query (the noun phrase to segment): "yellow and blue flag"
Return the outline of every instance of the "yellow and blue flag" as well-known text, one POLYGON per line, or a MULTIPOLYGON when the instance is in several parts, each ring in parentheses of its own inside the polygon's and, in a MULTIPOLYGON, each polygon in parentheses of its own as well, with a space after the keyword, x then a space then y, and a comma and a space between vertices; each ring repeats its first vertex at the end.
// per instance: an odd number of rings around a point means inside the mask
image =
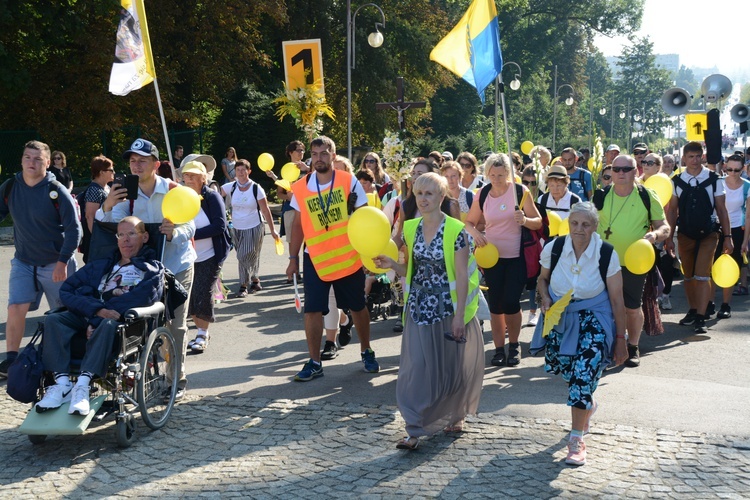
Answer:
POLYGON ((484 102, 484 89, 493 82, 501 70, 503 62, 502 57, 496 5, 494 0, 474 0, 467 11, 452 31, 437 44, 430 54, 430 59, 440 64, 475 87, 482 102, 484 102))
POLYGON ((121 0, 120 21, 118 26, 115 56, 110 79, 109 90, 113 94, 123 96, 152 82, 155 77, 154 63, 151 49, 143 0, 121 0))

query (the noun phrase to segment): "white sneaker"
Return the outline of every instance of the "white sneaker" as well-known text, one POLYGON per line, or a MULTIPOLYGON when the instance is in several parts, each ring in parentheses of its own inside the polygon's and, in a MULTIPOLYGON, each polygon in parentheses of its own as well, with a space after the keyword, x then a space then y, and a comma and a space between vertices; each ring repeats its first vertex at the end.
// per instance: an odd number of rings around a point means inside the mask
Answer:
POLYGON ((65 385, 58 384, 48 387, 43 398, 35 406, 37 412, 42 413, 46 411, 58 408, 64 403, 71 400, 71 392, 73 388, 72 384, 69 383, 65 385))
POLYGON ((672 306, 669 295, 662 295, 661 298, 661 303, 660 305, 662 310, 672 310, 672 306))
POLYGON ((77 414, 83 416, 88 415, 90 408, 89 396, 90 392, 90 385, 74 385, 72 392, 71 400, 68 412, 70 414, 77 414))
POLYGON ((529 318, 527 325, 530 326, 536 326, 538 322, 538 315, 535 313, 530 313, 529 318))

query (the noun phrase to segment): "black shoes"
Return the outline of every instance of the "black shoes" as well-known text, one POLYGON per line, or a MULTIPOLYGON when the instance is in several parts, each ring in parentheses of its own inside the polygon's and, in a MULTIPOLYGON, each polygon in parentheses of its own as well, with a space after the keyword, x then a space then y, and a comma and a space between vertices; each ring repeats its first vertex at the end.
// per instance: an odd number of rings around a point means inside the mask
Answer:
POLYGON ((508 343, 508 355, 506 363, 509 367, 517 366, 521 363, 520 343, 516 342, 517 343, 508 343))
POLYGON ((636 345, 632 345, 628 343, 627 345, 628 353, 628 358, 624 364, 629 367, 638 367, 640 364, 639 351, 639 347, 636 345))
POLYGON ((726 319, 731 317, 731 308, 729 304, 727 303, 723 303, 720 308, 719 312, 717 314, 717 319, 726 319))
POLYGON ((495 354, 491 361, 491 366, 504 366, 506 363, 505 347, 502 346, 495 349, 495 354))
POLYGON ((330 360, 336 358, 338 355, 338 349, 335 342, 330 341, 326 341, 323 350, 321 354, 321 360, 330 360))
POLYGON ((353 326, 353 319, 350 313, 347 312, 348 323, 345 325, 339 325, 339 333, 338 340, 341 347, 348 345, 352 339, 351 330, 353 326))
POLYGON ((704 317, 706 319, 710 319, 716 312, 715 305, 713 301, 710 301, 707 306, 706 309, 704 317))
POLYGON ((679 321, 679 324, 684 326, 688 326, 693 324, 697 318, 698 317, 697 310, 695 309, 690 309, 684 318, 679 321))
POLYGON ((705 319, 701 317, 695 319, 694 326, 694 332, 697 333, 707 333, 705 319))

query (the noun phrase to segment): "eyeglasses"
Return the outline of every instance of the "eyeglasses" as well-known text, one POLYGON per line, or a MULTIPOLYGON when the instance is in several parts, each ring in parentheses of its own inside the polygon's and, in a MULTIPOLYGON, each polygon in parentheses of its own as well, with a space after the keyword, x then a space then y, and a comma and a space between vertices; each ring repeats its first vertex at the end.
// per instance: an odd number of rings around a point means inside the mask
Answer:
POLYGON ((131 232, 123 233, 117 233, 116 236, 117 240, 124 239, 128 238, 126 239, 134 238, 140 234, 142 234, 136 231, 129 231, 131 232))
POLYGON ((650 160, 643 160, 641 165, 650 166, 658 165, 656 161, 650 160))
POLYGON ((726 168, 725 171, 728 172, 739 173, 743 171, 743 169, 732 169, 726 168))
POLYGON ((605 180, 611 180, 611 175, 607 174, 603 175, 602 174, 602 179, 605 180))
POLYGON ((377 160, 373 159, 365 159, 364 162, 366 164, 376 164, 377 162, 377 160))
POLYGON ((537 185, 537 181, 535 180, 531 181, 527 180, 522 180, 523 185, 530 186, 535 186, 537 185))
POLYGON ((625 167, 613 166, 612 168, 613 172, 618 173, 623 172, 627 173, 632 171, 636 168, 635 167, 629 166, 625 167))

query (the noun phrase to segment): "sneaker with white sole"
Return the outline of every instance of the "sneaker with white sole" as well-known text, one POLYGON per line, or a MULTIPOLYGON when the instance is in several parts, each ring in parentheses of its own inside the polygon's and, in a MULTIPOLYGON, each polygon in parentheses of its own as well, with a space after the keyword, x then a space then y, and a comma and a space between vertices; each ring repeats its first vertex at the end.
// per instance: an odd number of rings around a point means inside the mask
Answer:
POLYGON ((64 403, 71 400, 71 394, 73 387, 69 382, 67 385, 57 384, 48 387, 43 398, 35 406, 36 412, 41 413, 58 408, 64 403))
POLYGON ((527 324, 529 326, 535 327, 537 325, 538 321, 538 317, 537 313, 531 313, 529 314, 529 318, 527 324))
POLYGON ((585 465, 586 461, 586 445, 582 439, 576 437, 569 439, 568 448, 568 453, 564 462, 569 465, 574 465, 578 466, 585 465))
POLYGON ((89 415, 90 407, 90 403, 89 399, 90 395, 90 385, 75 385, 73 388, 68 413, 72 415, 77 414, 83 416, 89 415))
POLYGON ((660 306, 662 310, 672 310, 672 306, 670 298, 670 296, 666 294, 662 294, 661 299, 660 306))

